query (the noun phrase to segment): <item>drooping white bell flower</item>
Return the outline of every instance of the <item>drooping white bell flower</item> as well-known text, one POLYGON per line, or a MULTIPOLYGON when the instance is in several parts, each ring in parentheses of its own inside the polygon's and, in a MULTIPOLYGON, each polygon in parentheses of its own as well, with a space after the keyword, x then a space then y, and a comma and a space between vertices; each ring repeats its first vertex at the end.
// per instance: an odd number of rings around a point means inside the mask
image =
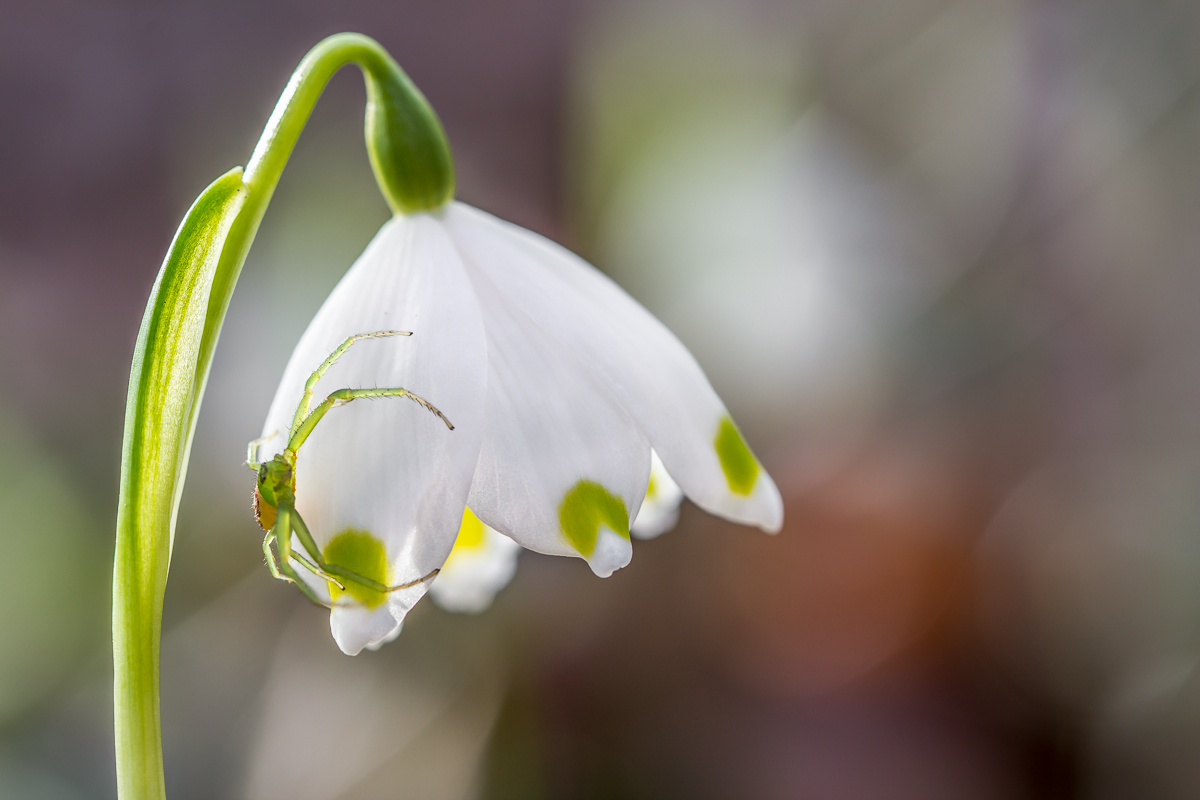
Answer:
MULTIPOLYGON (((378 330, 409 330, 413 336, 367 340, 348 350, 318 383, 317 397, 339 388, 402 387, 433 403, 456 427, 451 432, 439 419, 401 398, 354 402, 326 414, 296 458, 295 504, 327 560, 389 585, 410 582, 443 566, 455 542, 468 506, 482 523, 536 552, 583 557, 598 576, 605 577, 631 560, 630 521, 642 506, 651 477, 651 446, 683 493, 708 512, 774 532, 782 526, 782 503, 775 485, 754 457, 696 362, 675 336, 608 278, 565 249, 535 234, 454 201, 437 211, 397 216, 387 222, 317 313, 290 359, 264 426, 263 461, 280 452, 308 376, 348 336, 378 330)), ((389 638, 429 583, 388 593, 340 588, 308 576, 312 589, 332 601, 331 628, 339 647, 350 655, 389 638)))
POLYGON ((631 525, 630 531, 635 538, 646 540, 655 538, 675 527, 679 518, 679 509, 684 495, 683 491, 666 470, 656 451, 652 450, 650 476, 644 500, 636 518, 631 525))
POLYGON ((475 613, 485 610, 491 605, 497 593, 507 585, 515 574, 520 547, 516 542, 481 522, 468 508, 464 513, 461 527, 452 550, 428 590, 438 605, 449 611, 475 613))

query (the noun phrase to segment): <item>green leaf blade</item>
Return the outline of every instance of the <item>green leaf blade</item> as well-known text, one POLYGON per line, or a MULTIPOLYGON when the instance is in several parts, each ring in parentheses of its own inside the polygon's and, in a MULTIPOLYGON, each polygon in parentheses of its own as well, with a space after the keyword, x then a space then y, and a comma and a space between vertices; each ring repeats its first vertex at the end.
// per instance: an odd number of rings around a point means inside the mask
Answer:
POLYGON ((207 318, 213 286, 229 233, 246 203, 248 193, 238 167, 212 183, 192 205, 177 232, 153 287, 135 348, 126 413, 114 573, 113 632, 117 742, 119 795, 123 798, 164 798, 158 706, 158 655, 161 614, 177 508, 184 480, 198 403, 207 369, 204 361, 207 318))

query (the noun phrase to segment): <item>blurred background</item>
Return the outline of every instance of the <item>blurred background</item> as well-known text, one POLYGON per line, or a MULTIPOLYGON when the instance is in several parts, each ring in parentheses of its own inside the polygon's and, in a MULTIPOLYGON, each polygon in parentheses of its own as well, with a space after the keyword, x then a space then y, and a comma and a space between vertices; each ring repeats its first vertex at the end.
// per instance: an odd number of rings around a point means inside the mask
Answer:
POLYGON ((0 0, 0 540, 5 598, 0 607, 0 798, 114 798, 109 587, 124 401, 133 344, 148 292, 179 218, 208 181, 246 159, 293 66, 322 35, 359 29, 387 46, 439 110, 457 156, 461 198, 580 251, 662 318, 693 350, 786 497, 786 529, 774 539, 686 508, 676 531, 637 546, 632 565, 603 582, 580 561, 523 554, 515 581, 481 617, 456 616, 421 602, 397 642, 350 660, 335 650, 325 614, 268 577, 250 510, 244 443, 257 434, 289 351, 321 301, 387 216, 361 143, 363 84, 351 70, 333 80, 296 151, 250 255, 218 349, 183 499, 165 611, 162 700, 171 798, 623 798, 1193 798, 1200 795, 1200 3, 1141 0, 679 0, 449 0, 445 2, 111 2, 0 0))

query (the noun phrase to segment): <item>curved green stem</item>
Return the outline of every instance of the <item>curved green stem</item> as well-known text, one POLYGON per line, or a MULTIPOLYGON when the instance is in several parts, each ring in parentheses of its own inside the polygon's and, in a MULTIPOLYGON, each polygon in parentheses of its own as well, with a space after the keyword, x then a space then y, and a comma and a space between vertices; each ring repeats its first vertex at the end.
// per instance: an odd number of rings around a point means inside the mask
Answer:
POLYGON ((358 34, 338 34, 319 43, 300 64, 275 109, 245 171, 234 169, 209 186, 187 213, 171 245, 151 293, 135 347, 126 412, 114 566, 113 624, 115 729, 118 793, 121 800, 163 800, 165 796, 159 709, 159 658, 161 615, 176 519, 196 422, 218 336, 241 268, 283 169, 316 102, 333 73, 349 62, 362 67, 368 95, 365 128, 369 156, 380 187, 394 211, 404 213, 437 209, 453 198, 453 165, 440 123, 425 99, 378 43, 358 34))
POLYGON ((386 51, 371 38, 357 34, 337 34, 319 43, 301 61, 280 98, 246 167, 244 180, 265 209, 280 175, 319 96, 333 74, 348 63, 357 63, 363 71, 368 95, 364 126, 369 156, 383 195, 396 213, 411 213, 438 209, 454 196, 454 172, 452 158, 440 122, 425 98, 386 51))

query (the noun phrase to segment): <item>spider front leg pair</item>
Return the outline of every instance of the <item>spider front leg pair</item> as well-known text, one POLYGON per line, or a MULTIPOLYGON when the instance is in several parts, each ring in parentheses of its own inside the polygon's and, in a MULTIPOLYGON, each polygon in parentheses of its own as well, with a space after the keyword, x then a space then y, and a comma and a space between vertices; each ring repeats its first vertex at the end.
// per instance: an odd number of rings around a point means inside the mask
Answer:
POLYGON ((451 431, 454 427, 441 411, 424 399, 402 388, 342 389, 332 392, 313 409, 312 404, 316 385, 329 368, 355 343, 364 339, 412 334, 406 331, 380 331, 351 336, 330 354, 307 380, 290 429, 285 449, 265 463, 258 463, 257 456, 259 447, 276 434, 249 443, 246 463, 258 473, 254 497, 254 510, 257 522, 267 532, 263 542, 263 552, 272 577, 295 584, 315 603, 327 605, 301 577, 292 561, 344 591, 352 583, 374 592, 387 593, 417 585, 434 577, 438 570, 411 581, 390 586, 346 568, 326 561, 307 526, 295 507, 295 472, 297 453, 329 409, 360 399, 369 398, 407 397, 440 418, 451 431), (293 532, 308 557, 292 548, 293 532), (279 557, 271 550, 273 542, 279 557))

